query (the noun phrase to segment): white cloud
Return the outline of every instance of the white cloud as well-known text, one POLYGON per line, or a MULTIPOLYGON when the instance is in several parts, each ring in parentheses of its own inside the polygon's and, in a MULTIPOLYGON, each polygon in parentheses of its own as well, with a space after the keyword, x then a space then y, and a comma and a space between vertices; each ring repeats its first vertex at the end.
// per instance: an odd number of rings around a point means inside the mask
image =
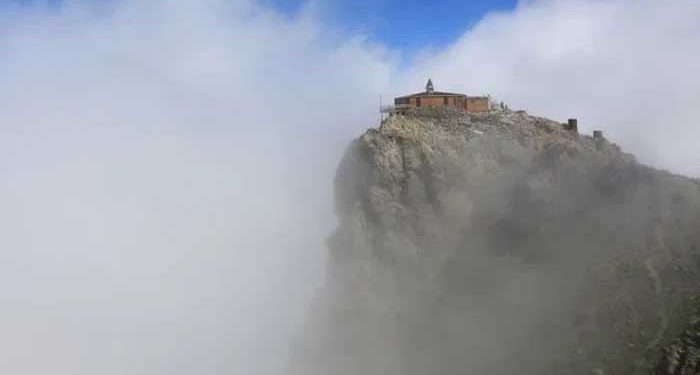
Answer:
POLYGON ((418 87, 426 76, 432 76, 438 87, 476 93, 489 93, 517 108, 526 109, 532 113, 563 120, 569 117, 578 117, 584 131, 603 128, 612 140, 638 155, 643 162, 696 176, 700 175, 700 155, 695 148, 700 135, 700 47, 698 43, 700 36, 700 3, 693 0, 676 0, 667 2, 619 0, 606 1, 588 0, 568 1, 522 1, 514 11, 489 15, 447 50, 420 61, 410 71, 408 80, 418 87))
POLYGON ((388 84, 393 67, 387 51, 355 37, 328 39, 312 9, 290 18, 250 2, 157 0, 147 2, 136 0, 101 6, 75 0, 58 9, 35 7, 0 14, 0 221, 5 233, 0 241, 0 352, 0 372, 18 374, 190 374, 194 373, 279 374, 284 366, 292 332, 301 320, 306 303, 323 277, 324 239, 332 229, 332 179, 336 164, 350 137, 375 124, 376 94, 388 84))

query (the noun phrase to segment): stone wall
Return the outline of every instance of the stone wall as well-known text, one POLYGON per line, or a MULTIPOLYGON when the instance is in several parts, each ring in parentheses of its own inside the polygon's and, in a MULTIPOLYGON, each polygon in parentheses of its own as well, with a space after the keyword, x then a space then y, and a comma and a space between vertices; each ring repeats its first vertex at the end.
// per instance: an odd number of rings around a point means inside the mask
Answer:
POLYGON ((490 110, 488 97, 449 96, 435 95, 433 96, 418 96, 409 98, 408 106, 413 107, 432 107, 430 108, 447 106, 465 110, 469 112, 485 112, 490 110))

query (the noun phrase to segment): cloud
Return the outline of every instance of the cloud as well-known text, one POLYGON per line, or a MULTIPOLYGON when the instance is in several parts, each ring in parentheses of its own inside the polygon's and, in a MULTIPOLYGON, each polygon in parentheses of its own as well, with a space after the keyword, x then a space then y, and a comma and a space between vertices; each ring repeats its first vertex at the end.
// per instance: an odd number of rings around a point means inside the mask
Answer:
POLYGON ((0 12, 0 218, 5 234, 0 242, 0 328, 1 372, 19 374, 100 374, 282 373, 292 335, 303 320, 304 308, 323 278, 324 239, 333 228, 332 179, 337 161, 350 137, 375 124, 377 93, 387 86, 393 69, 391 53, 358 37, 327 37, 311 7, 289 17, 249 1, 133 1, 104 4, 71 0, 60 7, 26 6, 0 12))
POLYGON ((669 2, 616 0, 610 1, 583 0, 565 1, 521 1, 514 11, 490 14, 447 49, 419 59, 406 75, 405 80, 416 87, 423 84, 426 76, 432 76, 438 88, 449 89, 481 94, 488 93, 516 108, 525 109, 532 113, 562 120, 571 117, 578 117, 585 132, 603 128, 611 139, 639 156, 641 161, 678 172, 700 176, 700 155, 695 148, 699 138, 700 100, 700 50, 697 45, 700 27, 696 20, 700 15, 700 2, 689 0, 677 0, 669 2))

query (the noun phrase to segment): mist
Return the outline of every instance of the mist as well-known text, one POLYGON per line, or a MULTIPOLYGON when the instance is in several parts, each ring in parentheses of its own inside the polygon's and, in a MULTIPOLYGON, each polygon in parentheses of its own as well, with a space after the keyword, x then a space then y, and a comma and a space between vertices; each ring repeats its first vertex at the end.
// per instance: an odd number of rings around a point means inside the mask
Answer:
POLYGON ((59 7, 38 5, 2 9, 0 45, 2 81, 0 87, 1 221, 5 229, 1 245, 1 372, 19 374, 102 374, 283 373, 292 337, 304 318, 305 308, 324 277, 325 238, 334 226, 331 182, 339 156, 351 136, 373 124, 377 89, 386 83, 390 64, 383 50, 358 39, 326 40, 318 22, 305 11, 291 18, 252 3, 219 1, 128 1, 111 4, 68 2, 59 7))
POLYGON ((312 1, 290 16, 254 1, 174 0, 96 2, 75 0, 61 3, 3 4, 0 9, 0 221, 5 229, 0 244, 1 372, 17 374, 166 374, 221 373, 284 374, 291 343, 305 320, 309 302, 324 282, 326 257, 325 239, 335 226, 331 180, 348 141, 377 123, 377 96, 419 91, 429 75, 440 89, 492 94, 514 106, 547 116, 581 118, 584 129, 603 128, 616 141, 654 165, 697 176, 699 162, 690 142, 697 138, 698 99, 698 3, 678 0, 667 8, 649 1, 643 7, 632 1, 522 2, 513 12, 490 15, 444 51, 427 50, 417 56, 404 56, 360 33, 335 32, 312 1), (559 33, 570 29, 569 19, 578 25, 573 39, 559 33), (652 37, 656 51, 650 55, 645 41, 652 37), (657 25, 650 31, 643 22, 653 18, 657 25), (544 36, 562 35, 556 44, 544 36), (539 38, 520 38, 543 30, 539 38))

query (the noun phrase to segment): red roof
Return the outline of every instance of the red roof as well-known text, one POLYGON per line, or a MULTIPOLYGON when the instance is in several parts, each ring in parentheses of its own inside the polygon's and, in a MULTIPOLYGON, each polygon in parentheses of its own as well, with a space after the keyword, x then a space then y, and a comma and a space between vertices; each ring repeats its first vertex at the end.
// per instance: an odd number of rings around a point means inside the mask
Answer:
POLYGON ((398 97, 396 98, 398 99, 416 97, 421 97, 440 96, 467 96, 464 94, 455 93, 443 92, 434 91, 430 92, 426 91, 425 92, 417 93, 409 95, 398 97))
POLYGON ((431 91, 433 92, 424 91, 426 92, 417 93, 409 95, 398 97, 395 99, 400 99, 418 97, 442 97, 446 96, 455 97, 482 98, 487 98, 487 96, 469 96, 465 94, 445 92, 431 91))

